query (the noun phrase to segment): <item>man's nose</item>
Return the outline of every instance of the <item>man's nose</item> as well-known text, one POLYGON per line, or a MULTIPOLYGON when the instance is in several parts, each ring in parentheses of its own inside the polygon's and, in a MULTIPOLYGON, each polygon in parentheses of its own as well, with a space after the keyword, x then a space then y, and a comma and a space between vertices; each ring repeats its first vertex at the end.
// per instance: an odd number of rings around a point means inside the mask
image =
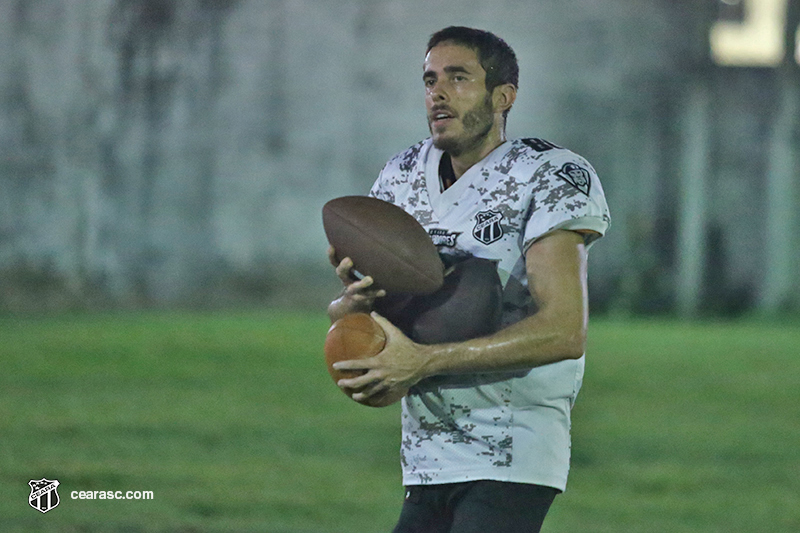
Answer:
POLYGON ((436 102, 447 101, 449 97, 446 88, 442 82, 437 82, 429 89, 429 93, 432 100, 436 102))

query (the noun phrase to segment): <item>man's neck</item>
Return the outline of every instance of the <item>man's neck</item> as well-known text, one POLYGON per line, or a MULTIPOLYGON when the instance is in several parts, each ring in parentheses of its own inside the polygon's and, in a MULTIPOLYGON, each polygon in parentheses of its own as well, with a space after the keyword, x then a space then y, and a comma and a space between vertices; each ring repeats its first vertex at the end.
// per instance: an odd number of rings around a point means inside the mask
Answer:
POLYGON ((457 155, 449 154, 454 175, 456 180, 460 178, 467 170, 482 160, 495 149, 506 141, 505 131, 494 129, 487 136, 480 144, 473 149, 464 152, 457 155))

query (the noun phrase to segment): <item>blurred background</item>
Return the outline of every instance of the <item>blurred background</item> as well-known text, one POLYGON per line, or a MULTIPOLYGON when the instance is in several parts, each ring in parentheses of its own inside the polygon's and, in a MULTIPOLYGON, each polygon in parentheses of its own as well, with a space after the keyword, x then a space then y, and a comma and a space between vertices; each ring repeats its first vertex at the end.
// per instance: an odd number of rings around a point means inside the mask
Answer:
POLYGON ((337 289, 326 261, 320 210, 328 199, 347 194, 365 194, 387 158, 427 136, 420 71, 427 36, 446 25, 463 24, 495 31, 515 48, 521 65, 520 93, 508 125, 509 137, 542 137, 586 156, 601 176, 613 215, 609 236, 593 248, 590 267, 592 304, 595 312, 734 316, 751 312, 778 314, 800 307, 797 182, 800 97, 797 57, 800 7, 794 0, 578 0, 568 3, 547 1, 339 0, 10 0, 0 3, 0 309, 7 311, 169 307, 222 307, 269 304, 322 305, 337 289))

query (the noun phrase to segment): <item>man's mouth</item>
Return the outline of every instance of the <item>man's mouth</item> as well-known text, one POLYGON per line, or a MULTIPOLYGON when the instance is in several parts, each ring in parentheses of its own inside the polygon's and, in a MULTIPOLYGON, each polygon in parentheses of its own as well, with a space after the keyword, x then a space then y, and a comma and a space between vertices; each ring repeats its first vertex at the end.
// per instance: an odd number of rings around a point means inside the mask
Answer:
POLYGON ((455 114, 449 111, 442 110, 431 113, 430 118, 430 124, 433 126, 443 125, 447 123, 451 119, 455 118, 455 114))

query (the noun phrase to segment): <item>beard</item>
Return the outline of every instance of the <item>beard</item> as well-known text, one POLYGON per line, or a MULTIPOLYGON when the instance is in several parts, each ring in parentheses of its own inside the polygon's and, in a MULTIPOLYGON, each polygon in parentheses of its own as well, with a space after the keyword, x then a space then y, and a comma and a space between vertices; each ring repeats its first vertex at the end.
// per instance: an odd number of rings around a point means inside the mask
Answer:
MULTIPOLYGON (((480 145, 491 130, 494 122, 491 94, 487 94, 482 102, 478 103, 464 114, 461 120, 464 133, 457 137, 433 137, 433 143, 435 147, 453 156, 457 156, 480 145)), ((429 122, 429 129, 433 135, 432 129, 429 122)))

